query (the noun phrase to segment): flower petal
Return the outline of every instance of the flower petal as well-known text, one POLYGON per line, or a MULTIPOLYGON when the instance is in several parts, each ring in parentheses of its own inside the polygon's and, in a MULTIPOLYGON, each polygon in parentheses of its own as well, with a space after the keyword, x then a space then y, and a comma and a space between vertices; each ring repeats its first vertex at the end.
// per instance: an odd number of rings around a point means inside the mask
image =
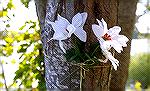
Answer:
POLYGON ((120 52, 124 49, 122 49, 122 45, 118 42, 116 40, 112 40, 111 42, 111 46, 119 53, 122 53, 120 52))
POLYGON ((61 40, 62 40, 66 39, 68 34, 66 30, 64 29, 66 28, 61 27, 60 28, 58 24, 57 26, 57 24, 53 22, 49 22, 52 26, 52 27, 54 30, 54 34, 52 39, 61 40))
POLYGON ((104 29, 104 28, 103 24, 100 20, 96 19, 100 27, 104 29))
POLYGON ((101 38, 102 37, 104 32, 102 27, 99 26, 95 24, 92 24, 92 29, 94 33, 97 38, 101 38))
POLYGON ((119 39, 124 41, 127 42, 130 40, 125 36, 123 35, 119 35, 119 39))
POLYGON ((59 40, 63 40, 67 39, 68 35, 68 33, 64 34, 64 33, 55 32, 52 38, 51 39, 59 40))
POLYGON ((115 27, 110 28, 107 33, 112 37, 119 35, 119 34, 121 30, 122 29, 118 26, 113 26, 115 27))
POLYGON ((118 65, 119 67, 119 62, 118 64, 119 61, 113 57, 114 58, 110 60, 112 64, 114 69, 117 70, 118 65), (117 60, 118 62, 114 62, 117 60))
POLYGON ((59 41, 59 45, 63 52, 66 53, 66 51, 63 46, 63 43, 60 39, 59 41))
POLYGON ((101 49, 104 50, 110 50, 111 46, 111 42, 110 41, 106 41, 103 39, 101 37, 99 41, 101 49))
POLYGON ((105 54, 106 59, 110 59, 109 60, 112 64, 114 69, 117 70, 117 66, 119 66, 119 61, 113 57, 111 53, 107 50, 103 51, 104 56, 105 54))
POLYGON ((77 27, 81 26, 82 22, 82 15, 79 13, 77 13, 72 19, 72 24, 76 27, 77 27))
POLYGON ((123 47, 127 47, 127 44, 126 44, 129 40, 126 36, 122 35, 118 35, 118 36, 113 37, 113 40, 115 40, 119 42, 123 47))
POLYGON ((74 31, 74 33, 81 41, 86 42, 87 37, 86 33, 83 29, 83 28, 80 27, 78 28, 74 31))
POLYGON ((72 37, 71 36, 74 32, 76 29, 72 24, 71 24, 67 26, 67 30, 69 31, 68 36, 68 37, 72 37))
POLYGON ((104 20, 103 17, 101 20, 103 25, 104 33, 103 35, 107 33, 108 31, 107 24, 104 20))
POLYGON ((83 27, 86 21, 87 17, 87 13, 86 12, 82 12, 84 13, 81 13, 82 19, 82 23, 81 27, 83 27))
POLYGON ((61 27, 65 27, 66 28, 68 24, 70 24, 68 20, 58 14, 57 19, 55 22, 56 23, 61 27))

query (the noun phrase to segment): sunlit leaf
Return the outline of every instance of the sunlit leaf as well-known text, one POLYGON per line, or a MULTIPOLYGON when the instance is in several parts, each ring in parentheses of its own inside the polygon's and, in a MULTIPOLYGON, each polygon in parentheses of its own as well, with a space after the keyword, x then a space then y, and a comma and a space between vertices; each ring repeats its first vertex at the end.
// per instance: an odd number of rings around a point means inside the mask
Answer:
POLYGON ((28 44, 24 44, 20 45, 20 46, 17 52, 19 53, 22 52, 26 52, 26 51, 29 46, 28 44))
POLYGON ((0 83, 0 87, 1 89, 4 85, 1 81, 0 83))
POLYGON ((25 34, 24 36, 24 40, 29 39, 30 38, 30 34, 25 34))
POLYGON ((8 36, 8 37, 5 38, 5 41, 8 43, 12 43, 13 41, 13 39, 12 38, 8 36))
POLYGON ((10 27, 10 24, 7 24, 6 27, 10 27))
POLYGON ((25 6, 26 7, 28 8, 28 5, 31 0, 21 0, 21 1, 25 6))
MULTIPOLYGON (((45 86, 44 73, 44 61, 43 63, 44 58, 42 50, 42 45, 40 41, 40 36, 39 25, 38 21, 34 21, 30 20, 26 22, 18 29, 16 30, 24 30, 27 32, 22 33, 22 31, 20 32, 12 30, 7 30, 7 28, 11 27, 11 24, 8 23, 5 27, 6 27, 6 31, 3 32, 5 33, 0 34, 0 38, 4 39, 6 43, 7 44, 4 44, 0 50, 2 56, 10 56, 13 52, 13 51, 15 52, 16 50, 13 49, 17 48, 17 51, 17 52, 21 54, 19 66, 18 70, 15 72, 16 76, 14 78, 14 84, 10 87, 14 87, 18 88, 19 83, 16 82, 19 80, 20 80, 22 85, 26 88, 30 87, 31 89, 32 85, 33 79, 35 79, 39 80, 39 83, 37 88, 42 88, 42 89, 41 91, 45 91, 44 90, 42 90, 46 88, 45 86), (32 44, 34 46, 32 51, 31 49, 31 52, 27 52, 27 50, 32 44), (17 46, 13 44, 17 44, 15 43, 20 44, 17 46), (31 72, 35 74, 32 75, 30 74, 31 72), (28 29, 25 28, 27 27, 28 29)), ((0 17, 6 16, 7 14, 7 10, 10 9, 10 10, 14 7, 12 1, 13 0, 9 0, 11 1, 7 4, 7 8, 5 10, 1 11, 0 12, 0 17)), ((21 0, 24 4, 27 8, 30 0, 21 0)), ((13 64, 15 64, 17 61, 14 59, 13 58, 10 62, 13 64)), ((7 61, 3 60, 3 64, 4 63, 7 61)), ((10 19, 11 21, 11 18, 10 19)), ((19 57, 19 54, 18 55, 19 57)))
POLYGON ((150 6, 147 6, 147 8, 150 12, 150 6))
POLYGON ((0 11, 0 17, 8 16, 7 15, 7 13, 9 12, 5 11, 0 11))
POLYGON ((26 25, 24 25, 20 27, 19 30, 23 30, 21 29, 25 28, 26 25))
POLYGON ((24 73, 23 69, 20 69, 15 72, 16 76, 15 75, 14 80, 16 80, 22 77, 23 75, 23 71, 24 73))
POLYGON ((12 62, 10 63, 15 64, 16 62, 16 60, 14 59, 10 61, 12 62))
POLYGON ((14 8, 14 6, 12 2, 12 0, 10 0, 7 5, 8 10, 9 9, 14 8))
POLYGON ((9 45, 5 47, 3 47, 3 52, 6 56, 10 56, 12 54, 13 50, 13 46, 9 45))

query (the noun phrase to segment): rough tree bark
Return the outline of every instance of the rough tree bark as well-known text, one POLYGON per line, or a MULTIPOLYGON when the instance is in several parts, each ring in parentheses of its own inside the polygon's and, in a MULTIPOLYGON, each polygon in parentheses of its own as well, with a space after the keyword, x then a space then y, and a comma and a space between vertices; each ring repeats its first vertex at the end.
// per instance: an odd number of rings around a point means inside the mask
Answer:
MULTIPOLYGON (((79 70, 81 70, 77 67, 69 64, 65 62, 65 58, 63 57, 63 53, 60 49, 57 41, 53 41, 47 42, 52 36, 53 32, 51 26, 46 22, 49 21, 54 21, 56 18, 56 14, 58 13, 70 20, 75 13, 77 12, 86 11, 88 14, 88 18, 86 23, 84 27, 88 35, 87 44, 87 50, 89 45, 89 44, 95 42, 96 39, 91 31, 91 24, 96 23, 95 18, 99 19, 104 18, 107 23, 109 28, 115 25, 120 25, 122 28, 122 34, 126 35, 129 39, 131 39, 132 31, 134 27, 135 13, 136 6, 137 0, 73 0, 75 1, 69 0, 35 0, 35 2, 37 10, 37 14, 40 22, 41 30, 41 38, 43 45, 44 52, 45 58, 44 57, 45 66, 45 70, 46 70, 45 74, 47 89, 49 89, 56 88, 60 90, 68 89, 79 89, 79 70)), ((124 51, 120 54, 115 55, 118 60, 120 61, 120 65, 118 70, 117 71, 113 71, 112 76, 112 78, 110 86, 110 91, 124 91, 128 73, 128 67, 130 56, 130 43, 129 41, 128 46, 128 47, 124 49, 124 51)), ((89 82, 89 86, 87 86, 85 91, 92 91, 91 86, 91 82, 89 82)), ((68 40, 64 42, 66 45, 66 49, 70 47, 72 45, 68 45, 66 44, 70 44, 70 40, 68 40)), ((101 91, 106 91, 109 89, 107 88, 101 91)))
POLYGON ((122 29, 121 34, 123 34, 127 36, 130 40, 128 43, 128 45, 121 54, 116 54, 115 56, 120 62, 120 66, 119 66, 117 71, 113 71, 112 73, 112 77, 110 87, 110 91, 125 91, 125 87, 128 76, 128 72, 130 57, 130 49, 131 41, 132 33, 134 29, 135 19, 135 14, 137 2, 139 0, 118 0, 118 25, 121 26, 122 29))
MULTIPOLYGON (((93 33, 91 27, 92 29, 92 24, 97 23, 96 20, 97 19, 101 20, 103 17, 104 19, 108 24, 108 26, 109 28, 115 25, 117 25, 117 15, 118 11, 117 10, 118 4, 117 0, 84 0, 85 9, 84 10, 88 13, 88 17, 85 27, 85 29, 87 33, 88 38, 87 41, 86 47, 88 48, 86 48, 88 51, 90 45, 97 42, 97 40, 93 33)), ((108 91, 109 89, 109 70, 110 68, 106 67, 108 68, 101 67, 97 69, 94 69, 94 72, 93 69, 88 73, 87 71, 86 77, 89 77, 85 79, 86 83, 85 84, 85 91, 95 91, 93 90, 100 91, 108 91), (94 74, 96 75, 91 75, 94 74), (99 76, 96 76, 97 75, 99 76)), ((107 66, 110 64, 108 63, 106 64, 100 65, 103 66, 107 66)), ((99 54, 99 56, 103 56, 101 55, 99 54)))
MULTIPOLYGON (((49 39, 52 37, 53 33, 53 31, 50 25, 46 22, 51 21, 57 20, 56 19, 57 14, 59 14, 65 17, 70 20, 70 17, 71 19, 73 14, 74 16, 73 2, 68 1, 64 0, 47 0, 46 3, 41 3, 46 1, 44 0, 35 0, 36 5, 37 9, 37 15, 38 15, 41 26, 41 39, 43 44, 44 54, 45 72, 45 76, 47 89, 51 91, 56 90, 54 91, 64 90, 64 91, 72 89, 79 89, 79 82, 80 84, 79 77, 79 72, 80 68, 72 65, 66 62, 64 61, 66 61, 63 55, 63 53, 58 45, 58 41, 53 40, 48 42, 48 38, 49 39), (43 18, 44 17, 46 18, 43 18)), ((64 43, 66 48, 65 49, 69 48, 72 45, 69 45, 70 40, 66 40, 64 43)))

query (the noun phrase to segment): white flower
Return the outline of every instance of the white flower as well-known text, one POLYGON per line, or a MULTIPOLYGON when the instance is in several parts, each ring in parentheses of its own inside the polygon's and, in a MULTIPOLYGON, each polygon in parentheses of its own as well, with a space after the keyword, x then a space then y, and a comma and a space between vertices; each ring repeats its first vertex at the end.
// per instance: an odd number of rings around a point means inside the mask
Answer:
POLYGON ((107 41, 108 43, 107 42, 108 46, 113 47, 118 53, 122 53, 120 52, 124 49, 121 47, 126 47, 127 46, 126 42, 128 42, 128 38, 127 37, 123 35, 119 35, 119 34, 121 30, 122 29, 118 26, 115 26, 111 28, 108 30, 107 25, 108 24, 104 21, 103 17, 101 21, 100 21, 97 19, 99 25, 94 24, 92 25, 92 29, 94 33, 98 39, 98 40, 102 41, 100 42, 107 41))
POLYGON ((114 69, 117 70, 117 66, 119 66, 119 61, 112 56, 111 52, 109 52, 110 46, 110 45, 109 41, 105 41, 102 39, 103 40, 99 40, 100 46, 102 50, 103 55, 107 58, 102 62, 107 62, 108 60, 109 58, 109 60, 112 64, 114 69))
POLYGON ((118 26, 114 26, 112 29, 111 27, 108 31, 107 24, 104 20, 103 17, 101 21, 100 22, 97 18, 97 21, 99 25, 94 24, 92 25, 92 29, 94 33, 99 41, 101 49, 107 60, 109 59, 111 62, 115 70, 117 70, 117 66, 119 66, 119 61, 112 56, 111 52, 109 52, 110 48, 112 47, 119 53, 121 53, 122 49, 123 51, 122 47, 126 47, 127 46, 126 41, 127 43, 128 39, 127 37, 123 35, 119 35, 119 33, 121 30, 122 29, 118 26))
POLYGON ((87 37, 86 33, 83 29, 83 27, 86 21, 87 17, 87 13, 85 12, 83 13, 77 13, 72 19, 72 23, 68 23, 70 22, 68 20, 64 18, 59 15, 57 16, 57 20, 54 22, 47 22, 51 24, 54 31, 54 35, 53 36, 50 40, 52 39, 57 40, 59 40, 59 45, 61 49, 62 49, 64 53, 66 53, 65 48, 64 50, 62 40, 64 40, 71 37, 72 34, 74 33, 81 41, 86 42, 87 37))
POLYGON ((106 58, 104 61, 105 63, 109 58, 109 60, 112 64, 114 69, 117 70, 117 66, 119 66, 119 61, 112 56, 111 52, 107 51, 109 50, 104 50, 102 47, 103 56, 104 54, 106 58))

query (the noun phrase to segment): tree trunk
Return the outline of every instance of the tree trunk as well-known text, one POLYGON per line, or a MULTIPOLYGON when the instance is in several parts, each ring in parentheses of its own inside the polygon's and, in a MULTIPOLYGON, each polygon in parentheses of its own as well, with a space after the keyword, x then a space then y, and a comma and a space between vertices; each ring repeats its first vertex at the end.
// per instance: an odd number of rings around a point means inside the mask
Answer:
MULTIPOLYGON (((85 8, 85 10, 88 14, 88 18, 85 27, 85 29, 87 33, 88 38, 87 41, 86 48, 87 52, 90 48, 88 47, 92 44, 97 42, 97 40, 93 32, 92 31, 92 24, 97 23, 96 20, 97 19, 101 20, 103 17, 108 24, 108 26, 109 28, 115 25, 117 25, 117 12, 118 14, 117 7, 118 7, 117 0, 85 0, 84 2, 85 8)), ((85 76, 84 90, 87 91, 108 91, 109 89, 109 84, 110 70, 109 63, 105 63, 107 64, 98 65, 100 66, 98 68, 94 68, 92 69, 88 72, 86 72, 87 74, 85 76), (107 67, 102 67, 105 66, 107 67)), ((101 56, 99 52, 99 56, 98 57, 102 58, 102 54, 101 56)))
MULTIPOLYGON (((135 12, 137 0, 73 0, 75 1, 69 0, 35 0, 37 10, 37 14, 40 22, 41 32, 41 38, 43 45, 44 52, 45 58, 44 57, 45 67, 45 74, 47 89, 51 91, 54 91, 51 89, 58 90, 62 90, 79 89, 80 85, 80 68, 65 62, 65 58, 63 57, 63 53, 59 47, 57 41, 54 41, 46 42, 52 37, 53 33, 51 26, 46 22, 49 21, 54 21, 56 18, 56 14, 58 13, 70 20, 74 14, 75 15, 78 12, 86 11, 88 14, 88 18, 84 28, 87 33, 88 38, 87 40, 86 47, 86 51, 90 50, 89 49, 90 44, 97 42, 91 28, 93 23, 96 23, 96 18, 99 19, 104 18, 107 23, 109 28, 115 25, 119 24, 122 28, 122 34, 124 34, 129 38, 131 39, 132 31, 134 27, 135 12)), ((125 85, 127 79, 128 67, 130 55, 130 43, 129 41, 128 46, 128 47, 124 49, 124 51, 120 54, 115 55, 120 62, 120 65, 118 70, 117 71, 113 71, 112 76, 112 80, 110 86, 110 90, 112 91, 124 91, 125 85)), ((109 86, 107 85, 101 86, 99 89, 95 88, 95 84, 96 80, 95 79, 91 77, 93 79, 87 79, 84 88, 85 91, 92 91, 96 90, 101 91, 107 91, 109 90, 109 86)), ((63 43, 65 43, 66 49, 70 48, 71 44, 70 40, 67 40, 63 43)), ((108 80, 109 76, 104 79, 104 81, 100 82, 102 84, 106 84, 106 79, 108 80)), ((105 68, 101 68, 108 73, 109 71, 105 68)), ((87 77, 90 76, 90 72, 86 73, 87 77)), ((99 70, 94 71, 94 73, 100 72, 99 71, 99 70)), ((107 64, 103 64, 105 65, 109 65, 109 63, 107 64)), ((99 74, 99 76, 101 75, 103 74, 99 74)), ((102 75, 106 76, 106 74, 102 75)))
POLYGON ((125 87, 128 76, 128 72, 130 57, 130 49, 131 43, 132 33, 134 29, 135 19, 135 14, 137 2, 139 0, 117 0, 119 1, 118 4, 119 5, 118 8, 118 25, 121 26, 122 29, 121 34, 126 35, 129 39, 130 41, 128 42, 128 46, 126 47, 122 53, 118 54, 115 55, 115 59, 116 58, 119 60, 120 64, 120 66, 119 66, 117 71, 114 71, 113 69, 112 76, 110 87, 110 91, 125 91, 125 87))
MULTIPOLYGON (((43 44, 45 68, 45 76, 47 89, 50 91, 54 91, 65 90, 63 91, 74 89, 79 89, 79 83, 80 85, 79 76, 80 68, 72 65, 66 62, 65 57, 64 59, 63 53, 58 45, 58 41, 53 40, 48 42, 46 41, 52 37, 53 33, 53 31, 50 25, 50 24, 47 23, 47 21, 52 21, 56 20, 57 16, 57 14, 59 14, 66 18, 70 20, 72 17, 73 14, 74 16, 73 2, 67 1, 66 3, 66 0, 47 0, 47 3, 45 4, 41 3, 45 0, 41 1, 42 0, 35 0, 36 5, 37 9, 37 14, 39 18, 42 30, 41 33, 41 39, 43 44), (46 7, 41 7, 41 6, 45 6, 46 7), (47 13, 44 13, 45 11, 47 13), (42 17, 45 16, 45 18, 42 17), (44 25, 43 23, 44 20, 44 25), (41 13, 42 11, 43 13, 41 13)), ((64 49, 68 49, 71 45, 70 40, 66 40, 64 43, 66 48, 64 49)))

